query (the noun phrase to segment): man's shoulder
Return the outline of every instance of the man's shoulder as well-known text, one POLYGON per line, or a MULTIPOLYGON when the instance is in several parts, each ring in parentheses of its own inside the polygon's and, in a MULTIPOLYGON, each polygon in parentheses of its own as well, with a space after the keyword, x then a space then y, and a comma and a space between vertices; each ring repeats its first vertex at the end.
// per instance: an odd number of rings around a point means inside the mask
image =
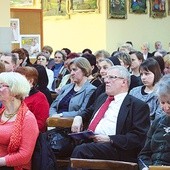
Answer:
POLYGON ((129 94, 127 94, 127 97, 126 95, 125 100, 128 100, 130 103, 140 105, 147 105, 146 102, 143 101, 137 98, 136 97, 129 94))

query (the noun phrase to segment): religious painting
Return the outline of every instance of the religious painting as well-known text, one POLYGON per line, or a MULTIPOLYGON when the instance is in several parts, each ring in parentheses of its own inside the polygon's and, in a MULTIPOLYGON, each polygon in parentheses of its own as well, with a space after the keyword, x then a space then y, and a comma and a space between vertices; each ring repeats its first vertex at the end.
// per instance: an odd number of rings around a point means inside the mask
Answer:
POLYGON ((170 15, 170 0, 168 0, 168 15, 170 15))
POLYGON ((130 8, 130 13, 143 14, 147 13, 147 9, 146 0, 130 0, 130 6, 129 10, 130 8))
POLYGON ((43 5, 42 3, 43 9, 43 13, 44 17, 48 17, 52 18, 57 19, 69 18, 69 10, 68 12, 69 6, 69 0, 43 0, 43 5))
POLYGON ((150 0, 150 16, 154 18, 161 18, 166 16, 166 0, 150 0))
POLYGON ((20 46, 21 48, 25 48, 29 53, 30 57, 35 58, 37 55, 41 50, 41 45, 40 47, 41 42, 40 39, 40 35, 38 34, 27 34, 25 35, 21 35, 20 38, 21 36, 21 41, 20 46))
POLYGON ((126 0, 108 0, 108 18, 119 19, 126 19, 127 17, 127 12, 126 8, 127 8, 126 0))
POLYGON ((16 8, 21 7, 27 7, 34 6, 34 1, 36 0, 10 0, 10 7, 18 7, 16 8))
POLYGON ((20 41, 20 24, 19 19, 12 18, 11 20, 10 18, 10 22, 11 36, 11 42, 14 43, 19 43, 20 41))
POLYGON ((99 12, 99 1, 101 0, 69 0, 70 5, 70 9, 69 7, 71 13, 76 12, 99 12))

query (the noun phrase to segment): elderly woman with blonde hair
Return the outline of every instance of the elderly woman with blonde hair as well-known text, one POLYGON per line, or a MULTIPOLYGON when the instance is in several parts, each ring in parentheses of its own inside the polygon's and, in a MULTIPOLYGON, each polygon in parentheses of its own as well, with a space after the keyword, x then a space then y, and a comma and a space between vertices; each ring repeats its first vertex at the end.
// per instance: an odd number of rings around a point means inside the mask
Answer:
POLYGON ((31 170, 31 159, 32 155, 39 132, 38 127, 36 120, 34 116, 23 101, 23 100, 28 94, 30 90, 30 85, 26 78, 20 74, 15 72, 4 72, 0 74, 0 100, 3 106, 0 110, 0 165, 0 169, 7 170, 7 169, 22 170, 24 169, 31 170))

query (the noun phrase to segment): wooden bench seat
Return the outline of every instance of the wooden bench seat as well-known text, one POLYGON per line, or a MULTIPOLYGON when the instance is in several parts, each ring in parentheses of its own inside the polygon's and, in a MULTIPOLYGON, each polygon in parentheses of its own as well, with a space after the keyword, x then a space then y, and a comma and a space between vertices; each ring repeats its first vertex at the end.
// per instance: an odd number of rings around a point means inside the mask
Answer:
POLYGON ((102 170, 138 170, 138 166, 137 163, 125 162, 121 161, 107 160, 91 159, 83 159, 71 158, 71 167, 77 169, 85 168, 89 169, 102 170))
MULTIPOLYGON (((49 117, 46 122, 47 123, 47 127, 54 127, 67 128, 71 127, 71 126, 73 122, 73 118, 68 117, 70 118, 58 117, 60 118, 53 117, 49 117)), ((64 159, 56 159, 57 163, 57 164, 59 168, 66 167, 68 166, 70 162, 70 158, 66 158, 64 159)))

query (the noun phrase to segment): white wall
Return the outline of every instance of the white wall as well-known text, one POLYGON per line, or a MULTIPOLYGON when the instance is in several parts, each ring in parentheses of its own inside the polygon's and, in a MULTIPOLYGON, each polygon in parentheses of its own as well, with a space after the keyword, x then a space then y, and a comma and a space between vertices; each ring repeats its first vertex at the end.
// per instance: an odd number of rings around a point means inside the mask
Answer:
MULTIPOLYGON (((73 14, 70 19, 60 19, 58 20, 54 17, 53 19, 49 18, 44 18, 44 45, 51 45, 54 49, 54 51, 65 47, 69 48, 73 51, 77 52, 81 52, 85 48, 90 48, 94 52, 100 49, 107 49, 110 53, 117 49, 119 45, 127 41, 132 41, 135 49, 140 50, 140 45, 144 42, 149 42, 151 47, 151 51, 155 50, 154 49, 154 41, 160 40, 163 44, 164 49, 168 51, 168 44, 170 41, 169 33, 170 27, 170 16, 160 19, 154 19, 149 16, 149 2, 147 1, 148 10, 148 14, 131 14, 130 15, 128 11, 127 19, 107 19, 107 0, 100 0, 100 13, 88 13, 80 14, 82 13, 73 14)), ((127 8, 129 9, 129 4, 127 4, 127 8)))
POLYGON ((8 52, 11 51, 11 36, 10 32, 11 34, 10 25, 10 0, 0 0, 0 19, 1 17, 0 22, 0 51, 4 51, 8 52))

